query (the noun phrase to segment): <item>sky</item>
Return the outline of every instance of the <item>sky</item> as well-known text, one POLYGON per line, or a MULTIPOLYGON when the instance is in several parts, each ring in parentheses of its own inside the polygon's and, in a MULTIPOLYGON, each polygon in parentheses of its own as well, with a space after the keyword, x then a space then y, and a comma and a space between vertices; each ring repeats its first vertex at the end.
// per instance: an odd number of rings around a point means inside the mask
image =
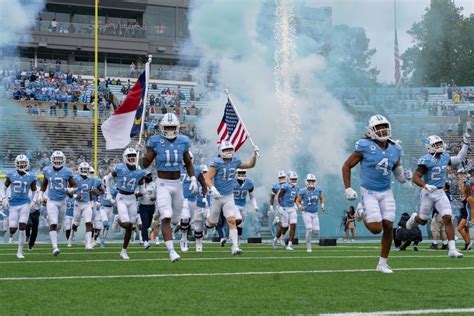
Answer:
MULTIPOLYGON (((333 25, 342 24, 346 24, 350 26, 357 26, 365 29, 370 40, 370 48, 376 48, 377 52, 374 56, 372 62, 380 71, 378 80, 382 82, 394 82, 394 72, 393 51, 394 41, 394 27, 393 0, 306 0, 306 5, 312 7, 317 7, 328 6, 332 7, 333 21, 333 25)), ((420 20, 425 11, 425 8, 429 6, 430 0, 397 0, 397 24, 400 55, 409 47, 412 46, 411 37, 406 33, 413 23, 420 20)), ((461 6, 464 8, 463 15, 468 16, 474 12, 474 0, 455 0, 457 6, 461 6)))

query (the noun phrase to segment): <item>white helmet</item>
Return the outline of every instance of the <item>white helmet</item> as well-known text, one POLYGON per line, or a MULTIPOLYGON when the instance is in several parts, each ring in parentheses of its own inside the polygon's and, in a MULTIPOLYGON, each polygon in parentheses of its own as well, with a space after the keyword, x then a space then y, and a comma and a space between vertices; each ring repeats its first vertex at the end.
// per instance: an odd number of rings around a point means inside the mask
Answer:
POLYGON ((368 122, 366 134, 370 139, 381 141, 387 141, 391 136, 391 127, 390 123, 384 116, 380 115, 371 116, 368 122))
POLYGON ((245 181, 247 174, 247 170, 245 169, 240 169, 240 168, 236 170, 236 177, 238 180, 245 181))
POLYGON ((160 122, 160 129, 163 136, 168 139, 173 139, 177 137, 179 133, 180 122, 176 115, 173 113, 166 113, 162 118, 160 122), (174 127, 174 129, 166 129, 166 127, 174 127))
POLYGON ((425 141, 425 147, 427 151, 431 154, 442 153, 446 151, 446 145, 443 140, 439 136, 435 135, 430 135, 425 141))
POLYGON ((82 176, 88 176, 90 171, 90 165, 86 162, 81 162, 78 168, 79 170, 79 174, 82 176))
POLYGON ((29 160, 26 155, 21 154, 16 157, 14 163, 15 161, 15 166, 18 171, 26 172, 28 170, 29 166, 29 160))
POLYGON ((125 163, 132 166, 136 166, 138 162, 137 159, 138 155, 137 151, 133 148, 129 147, 130 148, 126 148, 123 154, 123 159, 124 163, 125 163))
POLYGON ((277 176, 279 183, 285 183, 287 180, 287 176, 285 172, 286 171, 281 170, 279 171, 278 172, 277 176))
POLYGON ((201 165, 201 173, 207 173, 208 172, 208 168, 207 165, 201 165))
POLYGON ((292 171, 289 171, 288 174, 288 178, 290 185, 294 186, 296 185, 298 180, 298 176, 297 176, 296 172, 292 171))
POLYGON ((307 174, 306 176, 305 183, 307 188, 314 188, 316 184, 316 176, 313 174, 307 174))
POLYGON ((222 141, 219 147, 219 153, 222 158, 227 159, 232 159, 234 154, 234 148, 233 144, 229 141, 222 141), (231 149, 228 152, 227 150, 231 149), (226 151, 224 154, 225 149, 226 151))
POLYGON ((54 151, 52 154, 50 159, 52 164, 54 168, 60 168, 64 166, 66 162, 66 158, 63 152, 61 151, 54 151))

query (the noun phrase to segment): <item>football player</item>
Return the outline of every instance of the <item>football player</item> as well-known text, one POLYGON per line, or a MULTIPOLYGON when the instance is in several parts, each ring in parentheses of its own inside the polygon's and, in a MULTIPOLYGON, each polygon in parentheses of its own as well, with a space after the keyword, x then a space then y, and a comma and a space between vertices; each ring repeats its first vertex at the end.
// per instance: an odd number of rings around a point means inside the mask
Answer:
POLYGON ((190 142, 188 137, 184 135, 179 135, 180 122, 174 113, 168 113, 163 116, 160 122, 161 135, 156 135, 151 137, 148 142, 147 151, 143 159, 143 165, 145 169, 155 160, 157 172, 157 177, 156 181, 157 191, 156 197, 157 201, 156 207, 158 208, 162 222, 162 232, 171 262, 180 261, 180 257, 174 249, 171 224, 177 225, 180 221, 183 204, 183 188, 180 180, 181 176, 181 169, 184 162, 190 181, 190 192, 197 192, 198 188, 197 181, 189 152, 190 142))
POLYGON ((451 156, 446 151, 446 146, 443 140, 437 135, 432 135, 427 138, 425 142, 425 147, 428 153, 419 159, 417 168, 412 181, 417 185, 422 188, 420 195, 420 203, 419 214, 414 212, 406 224, 407 229, 411 229, 415 224, 425 225, 431 214, 434 206, 442 218, 445 225, 445 230, 448 240, 448 257, 453 258, 462 258, 463 254, 456 250, 454 226, 452 222, 452 211, 450 202, 444 190, 444 186, 446 181, 447 167, 450 165, 455 165, 461 163, 465 158, 467 154, 471 140, 470 135, 466 133, 463 137, 463 145, 457 156, 451 156))
MULTIPOLYGON (((110 226, 113 221, 113 207, 116 203, 115 200, 118 192, 116 186, 111 183, 110 192, 113 200, 108 200, 105 193, 101 195, 100 200, 100 212, 103 225, 103 228, 101 232, 100 239, 100 244, 103 249, 105 246, 105 239, 107 236, 110 226)), ((107 192, 106 181, 105 176, 102 183, 104 192, 107 192)))
MULTIPOLYGON (((272 227, 272 233, 275 226, 276 230, 273 235, 275 236, 278 234, 280 227, 280 219, 275 209, 275 197, 278 193, 282 185, 287 182, 287 179, 285 171, 278 171, 277 175, 278 181, 272 185, 271 193, 270 198, 269 205, 270 205, 269 209, 270 213, 274 216, 272 227)), ((272 241, 272 246, 274 250, 276 246, 276 244, 279 238, 274 238, 272 241)), ((285 247, 285 244, 283 239, 283 243, 282 246, 285 247)))
POLYGON ((77 187, 73 177, 72 171, 66 166, 66 156, 60 151, 55 151, 51 156, 51 165, 43 168, 44 179, 38 196, 38 200, 40 203, 47 202, 46 207, 48 220, 50 227, 50 238, 53 250, 53 255, 56 256, 60 253, 57 240, 58 223, 63 224, 67 204, 66 199, 67 195, 71 197, 77 191, 77 187), (48 189, 48 193, 47 196, 43 193, 48 189))
POLYGON ((18 228, 19 230, 17 258, 24 259, 23 248, 26 238, 26 226, 29 217, 30 209, 34 208, 37 201, 37 197, 36 176, 27 172, 29 165, 29 159, 24 155, 18 155, 14 161, 16 169, 7 172, 6 178, 4 184, 0 188, 0 198, 4 209, 9 209, 9 224, 10 234, 13 235, 18 228), (6 189, 11 186, 10 195, 10 199, 6 195, 6 189), (33 192, 33 198, 31 201, 28 195, 30 190, 33 192))
MULTIPOLYGON (((299 188, 297 184, 298 178, 297 174, 293 171, 288 171, 288 182, 283 184, 280 189, 277 200, 278 213, 279 213, 281 222, 279 231, 274 239, 274 240, 280 238, 280 243, 284 246, 284 236, 289 227, 290 228, 288 244, 286 248, 288 250, 293 250, 293 243, 296 230, 297 218, 296 205, 295 203, 299 188)), ((272 243, 275 244, 275 241, 272 243)))
POLYGON ((470 179, 464 180, 464 177, 460 175, 459 178, 459 188, 461 192, 462 202, 462 206, 460 210, 460 218, 458 224, 457 229, 459 233, 462 237, 465 243, 465 246, 463 250, 467 250, 468 251, 472 250, 472 245, 470 229, 474 223, 474 218, 472 218, 471 214, 474 210, 474 199, 472 195, 472 190, 470 184, 470 179))
POLYGON ((238 255, 242 252, 238 244, 238 236, 237 227, 241 222, 242 219, 240 213, 235 205, 233 192, 233 188, 237 169, 249 169, 255 167, 258 149, 258 147, 253 145, 253 154, 251 159, 245 162, 241 162, 240 158, 234 155, 234 147, 230 141, 222 141, 219 147, 219 156, 213 159, 210 165, 208 173, 206 177, 206 183, 210 190, 212 201, 209 218, 207 218, 206 225, 208 229, 214 227, 218 222, 221 209, 229 227, 229 236, 232 243, 232 255, 238 255))
POLYGON ((145 192, 144 179, 146 171, 137 168, 138 158, 138 154, 136 150, 132 148, 126 148, 123 154, 123 163, 118 164, 114 167, 113 171, 106 176, 106 199, 110 201, 113 199, 111 191, 112 186, 111 182, 113 178, 117 178, 117 187, 118 191, 116 199, 118 214, 118 223, 125 231, 122 249, 119 256, 124 260, 128 260, 129 258, 127 250, 132 234, 133 225, 137 222, 137 201, 135 193, 138 187, 142 196, 145 192))
POLYGON ((318 186, 316 186, 316 176, 313 174, 307 174, 305 181, 306 188, 301 189, 298 193, 296 200, 296 204, 301 210, 306 230, 306 238, 307 252, 312 252, 311 237, 313 232, 317 238, 319 236, 320 228, 319 218, 318 213, 319 207, 323 213, 325 211, 324 198, 322 193, 322 189, 318 186))
MULTIPOLYGON (((197 210, 192 224, 195 231, 201 229, 203 232, 202 239, 203 238, 207 238, 207 229, 204 224, 205 218, 206 220, 210 212, 211 198, 209 189, 204 197, 202 194, 202 189, 203 188, 199 187, 199 192, 201 192, 197 198, 196 204, 197 210), (198 216, 200 213, 200 217, 198 216)), ((201 173, 205 179, 209 168, 205 165, 201 165, 201 173)), ((196 252, 202 252, 202 240, 199 242, 196 239, 196 252)))
POLYGON ((242 219, 240 224, 237 227, 239 239, 242 234, 245 221, 246 215, 245 207, 247 203, 247 195, 250 200, 255 211, 258 212, 259 208, 255 197, 253 193, 254 189, 254 183, 252 178, 247 177, 247 170, 238 168, 236 172, 237 173, 235 182, 234 183, 233 194, 234 192, 234 201, 240 213, 242 219))
POLYGON ((387 262, 393 238, 393 223, 396 211, 396 206, 391 187, 390 189, 392 172, 399 183, 404 183, 412 178, 411 170, 404 170, 400 162, 402 151, 400 145, 390 140, 391 134, 391 126, 388 120, 382 115, 373 115, 369 120, 366 131, 366 137, 356 142, 354 151, 345 162, 342 168, 342 173, 345 189, 345 197, 349 200, 356 200, 358 196, 356 191, 351 186, 351 169, 360 163, 361 169, 361 191, 364 207, 362 212, 356 212, 356 219, 364 218, 364 224, 371 233, 378 234, 383 231, 381 246, 381 253, 376 270, 383 273, 393 273, 387 262))
POLYGON ((155 212, 156 190, 156 185, 153 181, 152 174, 149 170, 145 177, 145 194, 139 198, 139 214, 142 222, 141 229, 141 235, 143 242, 144 248, 147 249, 151 246, 149 239, 148 229, 149 229, 152 223, 153 216, 155 212))
POLYGON ((66 199, 66 209, 64 221, 64 229, 66 237, 68 241, 68 247, 72 247, 72 238, 70 238, 71 234, 72 226, 74 218, 74 210, 75 198, 67 196, 66 199))

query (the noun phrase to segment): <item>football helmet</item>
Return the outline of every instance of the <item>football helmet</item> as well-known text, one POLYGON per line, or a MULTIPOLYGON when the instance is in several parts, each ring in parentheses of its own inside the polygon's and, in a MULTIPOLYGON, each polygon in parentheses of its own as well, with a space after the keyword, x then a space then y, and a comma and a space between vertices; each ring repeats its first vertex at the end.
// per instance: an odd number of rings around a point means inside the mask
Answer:
POLYGON ((316 185, 316 176, 313 174, 307 174, 306 176, 305 183, 307 188, 314 188, 316 185))
POLYGON ((234 148, 233 144, 229 141, 222 141, 219 147, 219 153, 222 158, 227 159, 232 159, 234 154, 234 148))
POLYGON ((90 171, 90 165, 86 162, 81 162, 78 168, 79 170, 79 174, 82 176, 88 176, 90 171))
POLYGON ((368 122, 366 134, 370 139, 381 141, 387 141, 391 136, 391 125, 389 121, 385 117, 381 115, 375 115, 371 116, 368 122))
POLYGON ((279 170, 277 176, 279 184, 280 183, 285 183, 287 181, 287 177, 285 171, 281 170, 279 170))
POLYGON ((442 138, 436 135, 430 135, 425 141, 425 147, 428 152, 428 153, 433 154, 442 153, 446 151, 446 145, 442 139, 442 138))
POLYGON ((131 166, 136 166, 138 162, 137 159, 138 155, 137 151, 133 148, 129 147, 130 148, 126 148, 123 154, 123 162, 131 166))
POLYGON ((173 139, 177 137, 179 133, 180 122, 176 115, 173 113, 166 113, 162 118, 160 122, 160 130, 163 136, 168 139, 173 139))
POLYGON ((66 158, 63 152, 61 151, 54 151, 52 154, 50 159, 52 164, 54 168, 60 168, 64 166, 66 162, 66 158))
POLYGON ((236 172, 236 177, 238 180, 245 181, 247 174, 247 170, 245 169, 237 169, 236 172))
POLYGON ((16 157, 14 162, 15 164, 16 169, 19 171, 25 172, 28 170, 29 166, 29 160, 26 155, 21 154, 16 157))
POLYGON ((288 174, 288 178, 290 185, 295 186, 296 186, 298 180, 298 176, 297 176, 296 172, 292 171, 289 171, 288 174))

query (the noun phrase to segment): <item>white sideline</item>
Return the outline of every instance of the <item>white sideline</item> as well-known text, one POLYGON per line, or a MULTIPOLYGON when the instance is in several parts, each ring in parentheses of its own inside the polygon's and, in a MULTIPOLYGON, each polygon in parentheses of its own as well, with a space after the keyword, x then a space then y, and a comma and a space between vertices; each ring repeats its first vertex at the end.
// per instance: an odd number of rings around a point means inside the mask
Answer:
MULTIPOLYGON (((380 257, 378 256, 356 256, 358 255, 350 256, 320 256, 316 255, 308 256, 279 256, 257 257, 241 257, 243 256, 235 257, 230 255, 225 257, 218 257, 200 258, 184 257, 183 260, 188 261, 204 261, 227 260, 261 260, 300 259, 375 259, 380 257)), ((31 261, 25 260, 0 261, 0 265, 9 264, 35 264, 39 263, 44 264, 69 263, 84 263, 107 262, 117 262, 124 261, 121 259, 83 259, 79 260, 35 260, 31 261)), ((391 259, 396 258, 404 259, 415 258, 440 258, 448 260, 447 256, 436 255, 438 256, 431 255, 425 256, 417 255, 415 256, 403 256, 391 257, 391 259)), ((164 258, 139 258, 137 259, 131 258, 129 262, 164 261, 169 261, 168 257, 164 258)), ((474 256, 464 257, 467 258, 474 258, 474 256)), ((113 254, 118 254, 118 252, 113 252, 113 254)), ((26 254, 27 259, 30 254, 26 254)), ((12 253, 10 256, 15 257, 12 253)), ((127 252, 130 254, 135 252, 127 252)))
MULTIPOLYGON (((0 281, 27 281, 50 280, 64 280, 87 279, 113 279, 136 278, 156 278, 179 277, 201 277, 224 276, 248 276, 275 275, 310 274, 339 273, 355 273, 362 272, 379 273, 372 269, 345 269, 343 270, 317 270, 273 271, 259 271, 237 272, 198 273, 186 273, 164 274, 156 274, 116 275, 99 275, 61 276, 51 276, 29 277, 4 277, 0 278, 0 281)), ((451 270, 474 270, 474 266, 470 267, 448 267, 434 268, 430 267, 422 268, 406 268, 394 269, 394 271, 428 271, 451 270)))
POLYGON ((380 315, 413 315, 428 314, 451 313, 474 313, 474 308, 456 308, 454 309, 436 309, 416 310, 394 311, 389 311, 367 312, 359 312, 337 313, 330 313, 320 314, 320 316, 354 316, 371 315, 375 316, 380 315))

